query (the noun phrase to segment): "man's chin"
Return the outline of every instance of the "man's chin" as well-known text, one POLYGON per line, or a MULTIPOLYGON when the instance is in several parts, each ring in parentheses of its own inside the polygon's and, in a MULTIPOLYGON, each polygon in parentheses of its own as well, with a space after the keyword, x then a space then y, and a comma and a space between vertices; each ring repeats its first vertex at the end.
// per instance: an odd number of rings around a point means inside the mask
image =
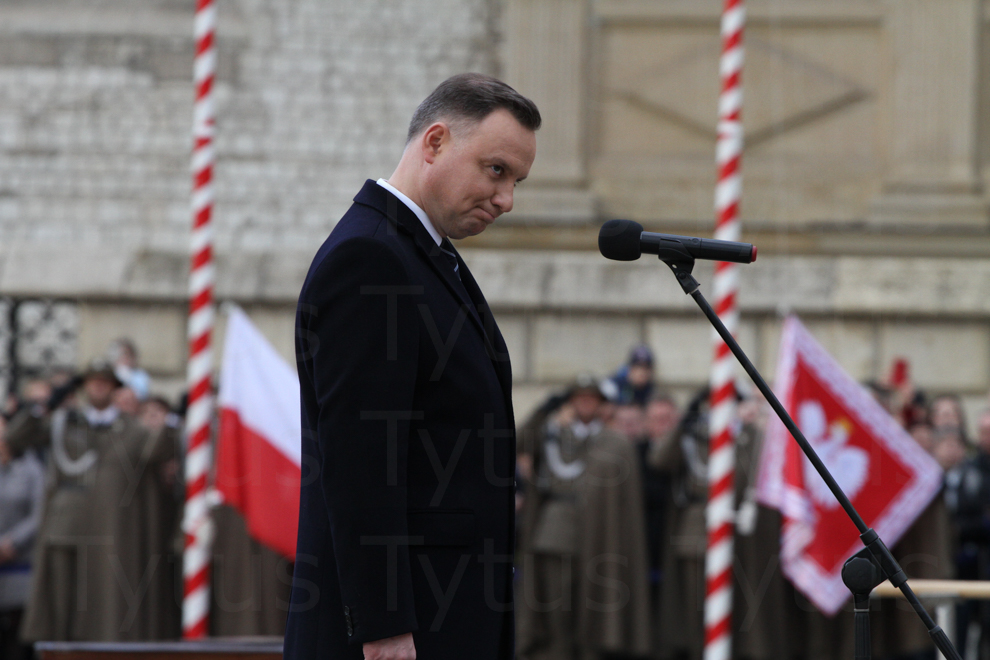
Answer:
POLYGON ((456 232, 452 232, 448 234, 448 237, 455 240, 466 238, 480 234, 488 227, 488 223, 478 220, 473 220, 473 221, 457 228, 456 232))

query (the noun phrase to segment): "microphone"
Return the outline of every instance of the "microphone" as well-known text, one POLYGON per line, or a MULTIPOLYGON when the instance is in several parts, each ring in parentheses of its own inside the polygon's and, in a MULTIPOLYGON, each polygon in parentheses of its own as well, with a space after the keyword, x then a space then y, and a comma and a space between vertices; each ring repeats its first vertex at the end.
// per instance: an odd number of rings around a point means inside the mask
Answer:
POLYGON ((631 261, 639 259, 642 253, 660 254, 661 250, 672 249, 680 253, 686 252, 691 258, 740 263, 753 263, 758 255, 756 246, 746 243, 646 232, 637 221, 614 219, 608 221, 601 227, 598 243, 601 254, 610 260, 631 261))

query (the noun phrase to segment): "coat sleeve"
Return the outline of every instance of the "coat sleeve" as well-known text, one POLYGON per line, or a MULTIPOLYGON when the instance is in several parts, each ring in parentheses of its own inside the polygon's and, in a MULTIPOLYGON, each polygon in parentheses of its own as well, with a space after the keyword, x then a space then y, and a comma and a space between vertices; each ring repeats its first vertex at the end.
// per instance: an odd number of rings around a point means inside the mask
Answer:
POLYGON ((343 604, 349 621, 353 623, 352 645, 418 630, 414 608, 408 546, 420 540, 407 536, 406 467, 410 420, 421 419, 423 412, 411 409, 417 379, 419 331, 417 305, 423 301, 423 286, 411 284, 400 260, 388 246, 369 238, 353 238, 337 246, 314 271, 301 298, 300 331, 318 340, 302 359, 306 380, 312 383, 318 408, 317 443, 321 485, 328 514, 343 604))
POLYGON ((30 496, 30 513, 9 529, 5 535, 0 536, 0 540, 8 540, 12 542, 19 555, 23 556, 30 548, 34 540, 41 522, 44 494, 44 477, 41 466, 31 455, 20 459, 25 461, 27 480, 30 496))

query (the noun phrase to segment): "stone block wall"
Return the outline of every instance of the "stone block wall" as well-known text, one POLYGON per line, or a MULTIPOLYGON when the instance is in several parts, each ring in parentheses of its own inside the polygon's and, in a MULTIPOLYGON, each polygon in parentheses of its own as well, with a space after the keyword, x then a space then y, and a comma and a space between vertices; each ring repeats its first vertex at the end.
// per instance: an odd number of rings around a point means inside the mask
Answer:
MULTIPOLYGON (((357 3, 316 0, 221 0, 219 4, 218 142, 216 244, 221 252, 269 252, 287 249, 308 250, 326 234, 365 178, 389 175, 400 153, 411 112, 430 89, 449 75, 465 70, 493 71, 497 4, 488 0, 369 0, 357 3)), ((0 242, 6 247, 23 244, 92 250, 112 245, 114 249, 178 252, 186 249, 189 215, 192 90, 192 1, 174 0, 140 3, 129 0, 43 1, 0 5, 0 242)), ((66 279, 33 275, 38 287, 58 288, 66 279)))
MULTIPOLYGON (((648 342, 658 354, 661 376, 682 401, 708 378, 711 330, 659 263, 608 263, 596 253, 597 224, 615 214, 635 218, 655 230, 705 235, 711 230, 719 2, 715 0, 366 0, 220 0, 216 232, 218 299, 240 303, 291 362, 293 302, 312 255, 366 177, 388 176, 401 152, 409 114, 437 82, 464 69, 498 73, 537 100, 546 112, 534 174, 518 191, 516 210, 484 234, 459 246, 498 314, 513 359, 519 417, 582 370, 609 373, 623 362, 632 343, 648 342)), ((746 72, 745 238, 760 245, 760 261, 743 270, 741 342, 767 377, 773 376, 781 314, 795 312, 856 379, 882 378, 896 356, 909 357, 917 383, 931 392, 962 392, 972 417, 990 390, 990 129, 990 8, 985 0, 751 0, 746 72)), ((37 0, 0 2, 0 298, 59 298, 75 304, 78 332, 71 354, 81 365, 117 336, 133 336, 161 391, 176 397, 184 380, 192 57, 191 0, 37 0)), ((698 265, 699 280, 710 286, 710 268, 698 265)), ((223 319, 214 340, 221 355, 223 319)))

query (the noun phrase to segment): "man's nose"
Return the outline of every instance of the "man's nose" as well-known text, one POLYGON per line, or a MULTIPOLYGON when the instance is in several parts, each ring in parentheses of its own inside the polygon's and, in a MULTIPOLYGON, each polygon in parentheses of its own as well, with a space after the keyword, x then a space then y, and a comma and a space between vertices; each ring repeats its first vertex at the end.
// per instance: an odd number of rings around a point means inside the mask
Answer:
POLYGON ((506 186, 500 186, 491 200, 493 205, 502 213, 507 213, 511 211, 513 207, 513 203, 514 185, 510 183, 506 186))

